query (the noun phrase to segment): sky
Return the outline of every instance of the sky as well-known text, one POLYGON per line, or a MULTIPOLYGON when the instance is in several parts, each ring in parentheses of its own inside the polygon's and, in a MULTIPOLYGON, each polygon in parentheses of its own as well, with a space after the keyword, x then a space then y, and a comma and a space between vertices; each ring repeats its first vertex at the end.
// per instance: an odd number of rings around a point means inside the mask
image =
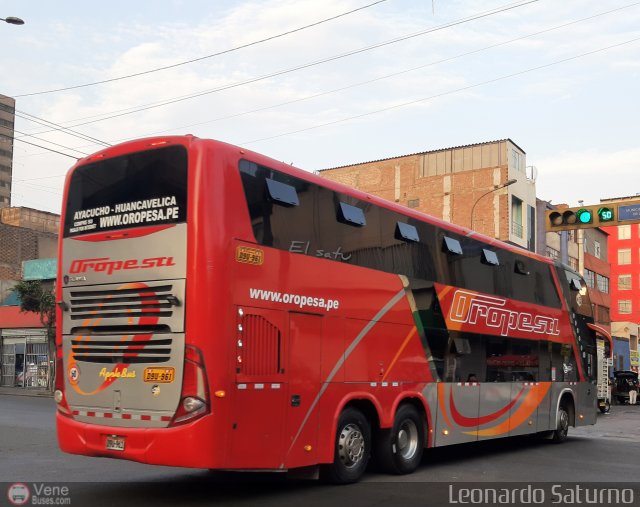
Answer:
POLYGON ((164 134, 191 134, 235 144, 310 171, 426 151, 509 138, 526 152, 526 166, 535 166, 537 198, 571 205, 599 203, 599 199, 640 194, 640 2, 580 0, 281 0, 239 1, 225 0, 47 1, 0 0, 0 17, 17 16, 26 22, 21 27, 0 22, 0 93, 16 98, 16 111, 12 204, 60 213, 64 173, 81 157, 125 140, 164 134), (61 125, 85 136, 60 131, 61 125), (54 128, 33 121, 56 123, 54 128), (67 154, 54 153, 34 144, 67 154))

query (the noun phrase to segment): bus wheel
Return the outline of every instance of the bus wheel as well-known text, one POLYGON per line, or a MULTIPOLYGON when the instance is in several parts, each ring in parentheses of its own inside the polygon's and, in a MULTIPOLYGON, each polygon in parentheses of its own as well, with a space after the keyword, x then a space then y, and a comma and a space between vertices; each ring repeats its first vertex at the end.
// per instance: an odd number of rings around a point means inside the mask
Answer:
POLYGON ((368 463, 371 447, 371 432, 369 423, 364 415, 358 410, 354 408, 347 408, 341 414, 338 422, 334 454, 334 462, 328 465, 324 465, 322 469, 322 477, 325 481, 337 484, 345 484, 357 482, 363 475, 368 463))
POLYGON ((569 414, 567 409, 565 405, 560 405, 557 415, 557 427, 552 433, 552 441, 556 443, 564 442, 567 438, 569 426, 569 414))
POLYGON ((378 466, 389 473, 398 474, 408 474, 414 472, 420 464, 424 448, 425 436, 424 419, 415 407, 405 404, 398 409, 394 421, 393 427, 389 430, 381 430, 376 440, 375 456, 378 466))

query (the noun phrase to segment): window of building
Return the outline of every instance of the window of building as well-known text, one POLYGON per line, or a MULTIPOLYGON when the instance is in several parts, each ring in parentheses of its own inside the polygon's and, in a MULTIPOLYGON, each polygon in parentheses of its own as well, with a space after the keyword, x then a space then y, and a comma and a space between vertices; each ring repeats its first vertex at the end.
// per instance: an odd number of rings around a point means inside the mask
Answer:
POLYGON ((560 255, 560 252, 557 250, 551 247, 547 246, 546 249, 546 256, 551 258, 554 259, 559 259, 560 255))
POLYGON ((571 257, 569 257, 569 265, 573 270, 578 271, 578 259, 571 257))
POLYGON ((512 196, 512 205, 511 210, 512 224, 511 231, 514 236, 521 238, 523 238, 523 201, 515 196, 512 196))
POLYGON ((586 283, 589 288, 595 288, 595 272, 592 271, 588 269, 584 269, 584 276, 586 283))
POLYGON ((625 239, 630 239, 631 237, 631 225, 622 225, 618 226, 618 239, 622 240, 625 239))
POLYGON ((631 250, 629 249, 619 249, 618 252, 618 264, 621 265, 631 264, 631 250))
POLYGON ((597 273, 596 278, 598 289, 599 291, 605 293, 609 293, 609 278, 601 275, 597 273))
POLYGON ((594 256, 600 259, 601 257, 601 247, 600 242, 596 241, 594 241, 594 256))
POLYGON ((631 290, 632 288, 632 276, 629 274, 625 274, 623 275, 619 275, 618 278, 618 290, 631 290))
POLYGON ((618 310, 620 314, 630 314, 632 311, 632 301, 630 300, 619 300, 618 303, 618 310))

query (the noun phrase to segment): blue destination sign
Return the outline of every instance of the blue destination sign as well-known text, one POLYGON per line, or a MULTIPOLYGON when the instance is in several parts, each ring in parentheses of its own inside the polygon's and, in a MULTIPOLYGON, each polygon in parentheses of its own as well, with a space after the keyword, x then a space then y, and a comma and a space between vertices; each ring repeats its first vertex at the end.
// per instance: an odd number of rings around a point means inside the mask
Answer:
POLYGON ((624 205, 618 206, 618 221, 633 220, 640 220, 640 204, 637 203, 632 205, 624 205))

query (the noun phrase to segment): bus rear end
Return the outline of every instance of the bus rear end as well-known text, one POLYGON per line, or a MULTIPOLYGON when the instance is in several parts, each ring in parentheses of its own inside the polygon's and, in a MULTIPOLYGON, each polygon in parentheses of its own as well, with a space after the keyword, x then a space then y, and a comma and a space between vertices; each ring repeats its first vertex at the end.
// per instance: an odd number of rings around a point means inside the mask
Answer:
POLYGON ((209 412, 206 372, 201 350, 185 341, 185 314, 187 255, 187 187, 188 157, 185 145, 166 142, 133 143, 108 150, 80 162, 67 177, 59 258, 57 375, 56 380, 57 423, 59 443, 64 451, 77 454, 117 457, 145 462, 192 466, 202 465, 194 457, 207 432, 203 429, 200 436, 196 424, 185 430, 185 424, 196 422, 209 412))

